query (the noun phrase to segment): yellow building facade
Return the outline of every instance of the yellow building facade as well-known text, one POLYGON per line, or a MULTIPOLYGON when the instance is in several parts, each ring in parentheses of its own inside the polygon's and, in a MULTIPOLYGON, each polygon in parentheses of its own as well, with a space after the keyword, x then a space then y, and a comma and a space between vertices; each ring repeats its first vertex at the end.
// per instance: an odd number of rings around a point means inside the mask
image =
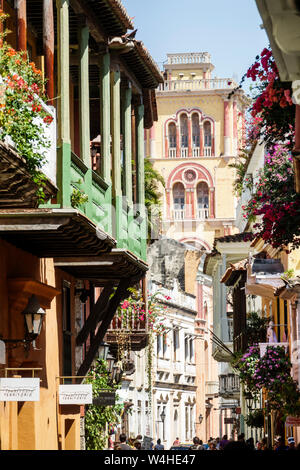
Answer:
MULTIPOLYGON (((157 92, 157 105, 158 121, 145 133, 145 153, 150 159, 154 167, 164 178, 165 186, 161 188, 163 210, 162 235, 190 245, 204 253, 212 250, 215 237, 230 235, 236 233, 235 220, 236 199, 233 193, 234 169, 229 165, 234 162, 243 141, 245 129, 245 111, 249 103, 242 91, 237 92, 231 97, 230 92, 237 86, 231 78, 217 78, 213 76, 214 67, 209 53, 204 52, 167 55, 167 60, 164 66, 164 81, 157 92)), ((218 383, 218 366, 210 354, 211 345, 209 329, 212 329, 212 312, 211 287, 207 286, 207 280, 202 279, 199 269, 201 255, 195 265, 191 262, 191 270, 186 272, 186 291, 197 296, 198 314, 195 324, 195 334, 203 337, 203 341, 196 341, 197 387, 197 434, 202 440, 219 434, 219 415, 217 411, 218 383)))

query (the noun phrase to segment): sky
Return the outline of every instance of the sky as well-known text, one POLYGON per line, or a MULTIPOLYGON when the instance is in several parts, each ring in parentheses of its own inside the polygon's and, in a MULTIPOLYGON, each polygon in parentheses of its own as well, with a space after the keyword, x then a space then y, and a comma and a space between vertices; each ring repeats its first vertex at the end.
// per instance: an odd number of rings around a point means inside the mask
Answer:
POLYGON ((238 82, 254 61, 256 56, 268 45, 268 39, 264 29, 260 27, 262 21, 257 9, 255 0, 121 0, 129 15, 133 18, 134 26, 138 29, 136 39, 142 40, 161 70, 167 53, 200 52, 209 52, 215 68, 212 73, 212 77, 231 78, 238 82))

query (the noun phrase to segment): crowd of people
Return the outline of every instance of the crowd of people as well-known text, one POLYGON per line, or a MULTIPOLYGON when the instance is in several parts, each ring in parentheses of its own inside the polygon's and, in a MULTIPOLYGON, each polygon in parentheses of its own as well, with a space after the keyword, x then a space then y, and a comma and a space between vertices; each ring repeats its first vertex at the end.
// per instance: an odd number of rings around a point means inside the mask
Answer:
MULTIPOLYGON (((202 440, 195 436, 193 439, 193 443, 187 450, 212 451, 229 451, 233 450, 242 451, 268 451, 272 450, 277 452, 294 451, 300 451, 300 443, 296 446, 294 438, 292 437, 287 438, 287 442, 282 436, 277 436, 274 440, 273 448, 269 446, 267 438, 263 438, 255 443, 253 437, 245 440, 245 436, 242 432, 237 439, 229 438, 226 434, 221 438, 210 438, 206 444, 202 440)), ((140 434, 135 438, 128 438, 124 433, 119 436, 119 441, 114 443, 111 438, 109 438, 108 445, 108 450, 145 450, 145 445, 143 438, 140 434)), ((159 438, 156 443, 151 442, 149 448, 147 450, 167 450, 159 438)), ((181 443, 178 436, 173 443, 171 449, 180 448, 186 446, 181 443)))

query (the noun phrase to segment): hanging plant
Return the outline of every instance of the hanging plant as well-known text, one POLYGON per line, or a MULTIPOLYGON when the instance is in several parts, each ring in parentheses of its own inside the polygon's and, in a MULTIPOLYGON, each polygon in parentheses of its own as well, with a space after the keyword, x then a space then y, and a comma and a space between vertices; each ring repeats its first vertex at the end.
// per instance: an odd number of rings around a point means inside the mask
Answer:
MULTIPOLYGON (((86 450, 104 450, 107 446, 107 440, 112 428, 121 422, 121 417, 124 407, 122 404, 117 404, 118 396, 116 393, 116 404, 111 406, 86 405, 85 410, 85 432, 86 450)), ((97 360, 89 372, 85 383, 91 383, 93 387, 93 397, 97 397, 103 390, 115 391, 121 387, 115 384, 111 384, 110 374, 107 368, 106 362, 102 360, 97 360)))
POLYGON ((247 426, 255 428, 263 428, 264 426, 264 413, 263 409, 257 409, 257 410, 250 412, 245 419, 247 426))
MULTIPOLYGON (((47 139, 45 129, 53 121, 53 117, 47 111, 44 103, 47 99, 44 92, 45 88, 45 83, 42 72, 36 68, 34 62, 30 62, 27 53, 23 51, 17 52, 6 42, 5 37, 6 33, 1 33, 2 44, 0 51, 0 141, 9 138, 11 143, 15 148, 19 155, 25 159, 28 170, 32 175, 34 181, 38 187, 38 194, 41 202, 43 198, 44 177, 40 171, 41 167, 45 162, 45 153, 50 144, 49 140, 47 139)), ((3 23, 7 16, 0 12, 0 23, 3 23)))
POLYGON ((274 146, 273 151, 267 154, 264 167, 258 173, 257 181, 253 188, 253 195, 247 204, 241 208, 244 210, 244 218, 251 222, 255 222, 253 228, 255 237, 259 237, 269 243, 275 248, 285 246, 292 250, 300 247, 300 195, 295 192, 294 185, 294 172, 292 156, 286 147, 278 146, 274 146))

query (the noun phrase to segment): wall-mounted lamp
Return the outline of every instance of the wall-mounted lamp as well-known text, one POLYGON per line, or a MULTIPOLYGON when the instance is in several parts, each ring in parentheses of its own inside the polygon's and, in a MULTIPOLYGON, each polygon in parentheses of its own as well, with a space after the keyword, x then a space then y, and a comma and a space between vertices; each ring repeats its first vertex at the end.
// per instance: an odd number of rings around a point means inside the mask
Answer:
POLYGON ((6 339, 0 338, 5 343, 23 343, 25 348, 25 349, 29 349, 29 346, 40 334, 44 318, 46 311, 41 307, 39 302, 36 296, 32 295, 29 299, 26 308, 20 313, 24 315, 25 331, 25 339, 6 339))
POLYGON ((198 419, 199 420, 198 422, 200 425, 203 421, 203 416, 200 412, 198 419))
POLYGON ((81 302, 82 303, 86 303, 88 298, 90 297, 91 299, 92 290, 90 289, 80 288, 82 289, 75 289, 75 295, 76 295, 80 294, 79 298, 81 302))

